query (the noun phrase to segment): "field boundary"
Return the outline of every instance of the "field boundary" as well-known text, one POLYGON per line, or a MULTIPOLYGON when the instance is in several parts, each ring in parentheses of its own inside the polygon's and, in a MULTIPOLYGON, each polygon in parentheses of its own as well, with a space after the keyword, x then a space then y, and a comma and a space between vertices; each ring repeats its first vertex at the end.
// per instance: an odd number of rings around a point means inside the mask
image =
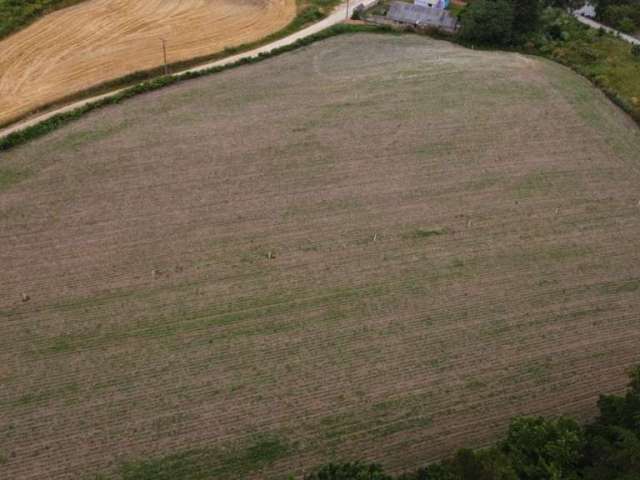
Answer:
POLYGON ((158 77, 129 87, 78 102, 48 113, 32 120, 15 125, 0 132, 0 151, 5 151, 23 144, 31 140, 45 135, 61 127, 78 119, 91 111, 119 103, 129 98, 166 87, 175 83, 210 75, 218 73, 244 65, 258 62, 311 44, 330 37, 347 33, 390 33, 391 29, 378 26, 344 24, 335 24, 311 34, 303 36, 290 43, 268 50, 250 52, 244 55, 237 55, 216 63, 202 66, 167 76, 158 77))
MULTIPOLYGON (((306 9, 299 12, 287 26, 257 41, 229 48, 210 54, 168 64, 168 68, 175 71, 171 76, 180 75, 199 68, 205 69, 224 64, 233 63, 245 57, 258 55, 295 42, 299 39, 341 22, 359 5, 369 6, 377 0, 362 0, 339 4, 331 13, 323 17, 317 9, 306 9), (350 12, 345 12, 348 6, 350 12)), ((165 65, 152 68, 136 71, 121 77, 106 81, 68 95, 40 106, 5 122, 0 122, 0 139, 16 131, 46 120, 54 115, 78 108, 86 102, 98 101, 110 95, 115 95, 137 84, 165 76, 165 65)))

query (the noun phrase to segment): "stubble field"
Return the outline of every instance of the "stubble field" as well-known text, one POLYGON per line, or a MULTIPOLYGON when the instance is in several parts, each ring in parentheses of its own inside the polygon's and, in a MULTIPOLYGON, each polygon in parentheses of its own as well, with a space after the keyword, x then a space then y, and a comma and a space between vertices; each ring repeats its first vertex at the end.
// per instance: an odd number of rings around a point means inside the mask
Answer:
POLYGON ((362 458, 384 462, 392 471, 412 468, 462 446, 480 446, 498 438, 514 414, 592 416, 598 393, 622 391, 627 367, 640 362, 639 129, 585 80, 555 64, 514 54, 474 51, 421 37, 362 34, 333 38, 277 58, 165 89, 95 113, 44 138, 3 155, 0 164, 0 459, 0 477, 16 479, 69 479, 100 472, 131 479, 144 470, 156 473, 148 478, 280 478, 326 460, 362 458))
POLYGON ((0 41, 0 124, 5 124, 35 109, 101 83, 139 71, 161 66, 164 61, 162 39, 166 41, 167 61, 173 63, 207 55, 233 47, 258 40, 285 27, 296 15, 296 0, 89 0, 50 14, 26 28, 0 41))

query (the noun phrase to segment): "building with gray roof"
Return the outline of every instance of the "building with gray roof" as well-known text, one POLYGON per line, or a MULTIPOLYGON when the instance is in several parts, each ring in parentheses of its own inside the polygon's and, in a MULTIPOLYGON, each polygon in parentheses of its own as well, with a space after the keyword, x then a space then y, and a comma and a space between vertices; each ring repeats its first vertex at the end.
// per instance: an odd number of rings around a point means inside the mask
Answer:
POLYGON ((422 27, 432 27, 450 31, 455 31, 457 27, 457 19, 449 11, 439 8, 430 7, 398 1, 394 1, 390 5, 387 15, 387 18, 396 22, 406 24, 422 27))

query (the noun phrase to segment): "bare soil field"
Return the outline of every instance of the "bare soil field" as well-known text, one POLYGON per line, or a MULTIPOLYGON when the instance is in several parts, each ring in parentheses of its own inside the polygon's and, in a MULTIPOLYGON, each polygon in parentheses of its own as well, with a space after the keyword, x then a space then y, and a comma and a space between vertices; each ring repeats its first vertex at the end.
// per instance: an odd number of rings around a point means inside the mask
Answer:
POLYGON ((255 41, 283 28, 296 16, 296 0, 90 0, 50 14, 21 31, 0 41, 0 124, 4 124, 32 110, 98 84, 138 71, 163 65, 162 39, 166 39, 168 63, 176 62, 211 54, 224 49, 255 41))
POLYGON ((333 38, 280 57, 175 86, 97 112, 42 139, 2 155, 0 169, 0 477, 15 479, 74 479, 100 472, 132 479, 139 468, 154 468, 155 478, 279 478, 325 461, 356 458, 385 461, 392 472, 412 468, 463 446, 476 447, 497 439, 515 414, 569 414, 585 419, 594 414, 598 393, 623 391, 628 367, 640 362, 640 192, 640 130, 587 81, 559 65, 514 54, 479 52, 418 36, 361 34, 333 38), (151 458, 148 464, 120 465, 151 458))

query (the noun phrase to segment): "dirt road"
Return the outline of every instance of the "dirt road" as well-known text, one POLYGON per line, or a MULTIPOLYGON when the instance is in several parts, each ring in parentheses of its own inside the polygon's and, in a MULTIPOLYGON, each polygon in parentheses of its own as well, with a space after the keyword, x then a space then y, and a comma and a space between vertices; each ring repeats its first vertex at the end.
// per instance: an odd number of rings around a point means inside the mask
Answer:
POLYGON ((162 38, 167 41, 168 62, 173 62, 210 54, 225 48, 257 40, 286 26, 296 15, 296 0, 147 0, 143 1, 121 0, 91 0, 48 15, 31 26, 0 42, 0 124, 5 123, 38 107, 108 80, 120 77, 135 71, 157 67, 163 63, 162 38))

